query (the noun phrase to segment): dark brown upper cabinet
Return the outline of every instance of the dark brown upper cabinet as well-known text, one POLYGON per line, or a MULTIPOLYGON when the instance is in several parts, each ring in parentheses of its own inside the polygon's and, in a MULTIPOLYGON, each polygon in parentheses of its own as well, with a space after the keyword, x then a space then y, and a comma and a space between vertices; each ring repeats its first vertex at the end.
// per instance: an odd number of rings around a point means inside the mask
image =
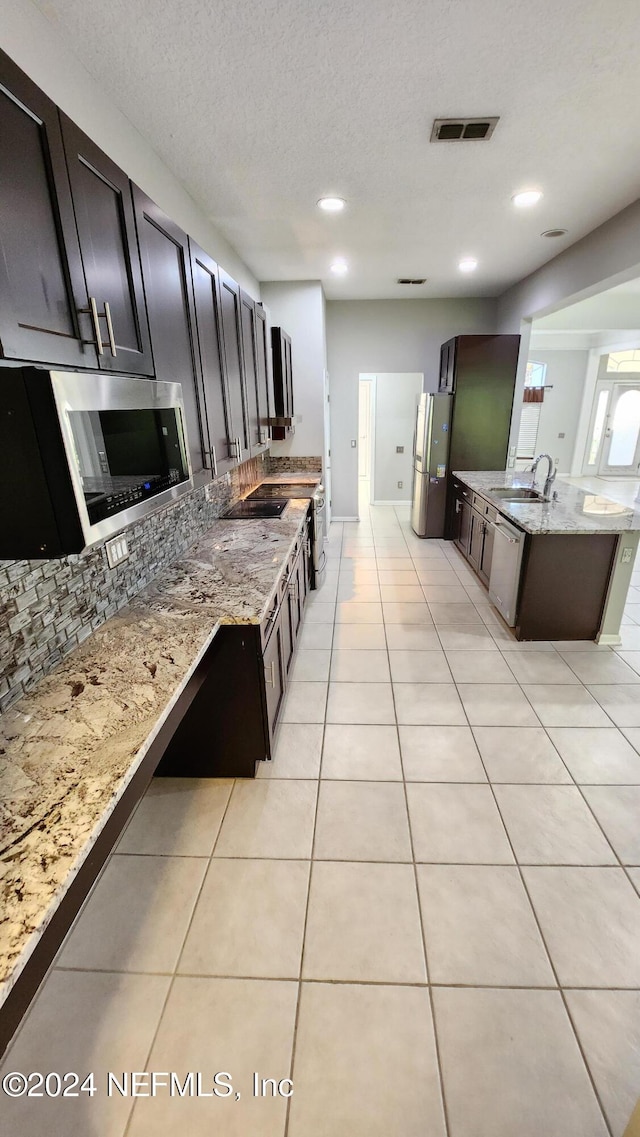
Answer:
POLYGON ((264 400, 264 387, 259 359, 261 326, 258 325, 256 304, 250 295, 241 290, 241 320, 243 363, 250 447, 252 456, 262 452, 268 444, 268 429, 265 421, 266 412, 263 406, 264 400))
POLYGON ((225 373, 229 402, 229 408, 237 461, 244 461, 251 456, 251 442, 248 421, 243 364, 240 286, 222 269, 218 269, 220 292, 222 339, 225 364, 225 373))
POLYGON ((215 476, 231 468, 236 462, 237 441, 233 432, 224 367, 224 359, 221 338, 221 315, 217 263, 189 238, 190 257, 195 306, 198 357, 202 380, 202 422, 206 433, 209 464, 215 476))
POLYGON ((0 357, 65 366, 96 368, 97 361, 90 316, 78 314, 88 301, 57 109, 44 94, 4 53, 0 53, 0 357))
POLYGON ((280 327, 271 328, 272 344, 274 403, 275 417, 272 423, 272 436, 274 440, 282 440, 295 432, 292 363, 291 354, 291 340, 288 334, 280 327))
POLYGON ((256 333, 257 371, 258 406, 260 426, 263 440, 267 446, 271 438, 270 419, 274 412, 273 385, 270 342, 270 329, 265 308, 261 304, 257 303, 254 310, 256 333))
POLYGON ((182 383, 188 446, 192 469, 196 472, 211 465, 207 442, 207 426, 203 413, 202 379, 196 343, 196 324, 188 236, 134 184, 132 191, 142 266, 144 289, 157 380, 182 383))
POLYGON ((100 368, 117 372, 151 376, 154 371, 130 185, 127 175, 84 134, 67 116, 59 112, 91 314, 93 320, 100 368))

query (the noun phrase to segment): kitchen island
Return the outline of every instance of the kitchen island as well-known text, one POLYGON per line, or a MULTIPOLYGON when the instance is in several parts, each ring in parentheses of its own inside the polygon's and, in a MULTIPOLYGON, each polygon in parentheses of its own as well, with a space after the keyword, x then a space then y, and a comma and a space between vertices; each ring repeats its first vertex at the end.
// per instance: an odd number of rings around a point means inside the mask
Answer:
POLYGON ((532 473, 505 471, 462 471, 452 474, 449 534, 489 590, 489 598, 520 640, 558 640, 581 639, 613 644, 620 642, 619 629, 640 535, 640 512, 557 479, 550 501, 532 495, 532 473))

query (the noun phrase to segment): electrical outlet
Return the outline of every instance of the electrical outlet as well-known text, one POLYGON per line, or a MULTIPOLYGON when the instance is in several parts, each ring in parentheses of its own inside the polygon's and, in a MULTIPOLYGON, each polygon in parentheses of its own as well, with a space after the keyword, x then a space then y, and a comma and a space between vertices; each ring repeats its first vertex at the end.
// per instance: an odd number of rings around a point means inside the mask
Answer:
POLYGON ((622 551, 621 562, 623 564, 632 562, 633 549, 629 547, 625 547, 622 551))
POLYGON ((403 454, 404 452, 404 446, 396 446, 396 453, 399 454, 403 454))
POLYGON ((516 461, 515 457, 510 457, 507 464, 508 468, 513 468, 515 467, 516 461))
POLYGON ((123 536, 118 536, 105 544, 109 567, 113 568, 128 558, 130 554, 127 539, 123 536))
POLYGON ((403 487, 403 480, 402 482, 401 480, 397 482, 397 487, 400 489, 404 488, 403 487))

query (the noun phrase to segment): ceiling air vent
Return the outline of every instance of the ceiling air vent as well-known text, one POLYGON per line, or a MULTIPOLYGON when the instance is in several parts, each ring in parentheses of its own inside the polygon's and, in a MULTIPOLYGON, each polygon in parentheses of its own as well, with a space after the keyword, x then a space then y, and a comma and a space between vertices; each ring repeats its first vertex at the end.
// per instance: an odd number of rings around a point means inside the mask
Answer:
POLYGON ((421 285, 426 282, 426 278, 397 278, 396 283, 400 285, 421 285))
POLYGON ((430 142, 478 140, 489 140, 499 120, 499 115, 473 118, 450 118, 434 120, 430 142))

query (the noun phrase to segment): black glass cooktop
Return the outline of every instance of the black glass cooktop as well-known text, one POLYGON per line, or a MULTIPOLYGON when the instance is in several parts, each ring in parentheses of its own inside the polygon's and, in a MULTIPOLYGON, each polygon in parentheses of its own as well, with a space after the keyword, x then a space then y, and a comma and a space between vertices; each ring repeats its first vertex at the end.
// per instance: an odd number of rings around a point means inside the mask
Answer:
POLYGON ((288 498, 275 498, 250 500, 249 498, 240 502, 223 516, 227 519, 249 519, 278 517, 282 514, 288 503, 288 498))

